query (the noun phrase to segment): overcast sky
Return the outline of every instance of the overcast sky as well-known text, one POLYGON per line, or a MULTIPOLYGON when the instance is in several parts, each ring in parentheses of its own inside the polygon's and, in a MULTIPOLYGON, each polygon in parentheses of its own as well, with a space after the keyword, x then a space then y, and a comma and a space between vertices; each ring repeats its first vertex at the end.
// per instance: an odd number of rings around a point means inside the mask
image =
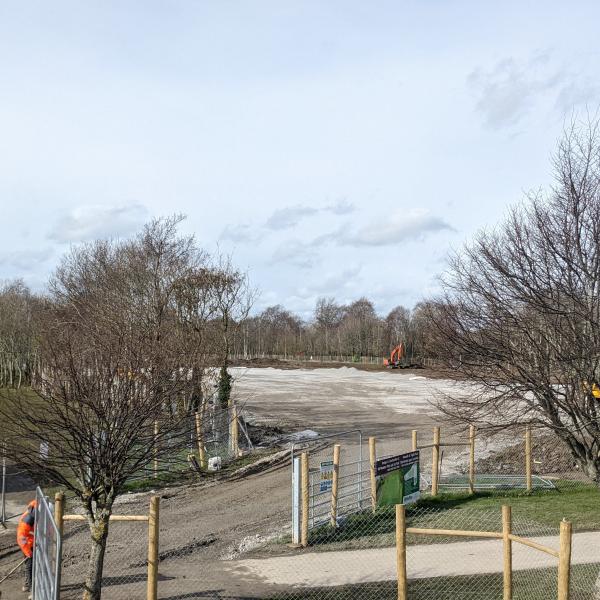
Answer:
POLYGON ((481 227, 493 225, 526 191, 550 185, 550 155, 571 111, 595 111, 600 103, 600 2, 374 1, 127 1, 0 1, 0 279, 20 277, 39 290, 68 245, 97 237, 130 235, 152 216, 187 213, 185 227, 206 249, 228 251, 262 291, 256 308, 278 303, 308 316, 318 296, 331 295, 347 302, 367 294, 382 313, 399 304, 411 306, 434 290, 448 250, 459 246, 481 227))

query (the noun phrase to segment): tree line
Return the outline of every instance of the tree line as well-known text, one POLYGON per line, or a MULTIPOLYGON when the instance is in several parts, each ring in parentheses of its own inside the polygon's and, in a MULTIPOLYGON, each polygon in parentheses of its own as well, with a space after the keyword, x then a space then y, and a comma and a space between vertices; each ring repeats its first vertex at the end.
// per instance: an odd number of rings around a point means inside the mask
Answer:
POLYGON ((403 342, 407 357, 415 359, 424 357, 427 334, 426 303, 419 303, 412 309, 398 305, 385 316, 378 315, 372 301, 364 297, 346 305, 339 303, 332 297, 318 298, 312 317, 306 321, 281 305, 268 307, 259 314, 251 316, 241 322, 236 331, 234 351, 239 356, 269 356, 298 357, 321 356, 339 357, 386 356, 394 346, 403 342))

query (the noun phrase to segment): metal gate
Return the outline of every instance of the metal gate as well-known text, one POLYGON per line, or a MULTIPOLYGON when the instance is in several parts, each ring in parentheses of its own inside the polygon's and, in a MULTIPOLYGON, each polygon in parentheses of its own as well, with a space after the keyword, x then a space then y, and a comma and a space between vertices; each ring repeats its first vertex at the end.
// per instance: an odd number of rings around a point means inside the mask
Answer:
POLYGON ((38 486, 36 493, 37 502, 34 535, 34 542, 32 592, 34 600, 58 600, 60 588, 61 555, 62 545, 61 535, 54 518, 53 507, 38 486))
POLYGON ((294 543, 298 543, 300 536, 300 497, 301 493, 300 462, 300 452, 309 451, 309 528, 326 522, 329 518, 328 508, 330 504, 331 488, 322 489, 320 478, 320 465, 332 458, 334 444, 339 443, 342 447, 339 474, 338 514, 342 516, 361 510, 365 501, 369 498, 369 486, 368 464, 363 457, 363 439, 361 430, 355 429, 316 437, 293 444, 291 449, 292 479, 292 538, 294 543))

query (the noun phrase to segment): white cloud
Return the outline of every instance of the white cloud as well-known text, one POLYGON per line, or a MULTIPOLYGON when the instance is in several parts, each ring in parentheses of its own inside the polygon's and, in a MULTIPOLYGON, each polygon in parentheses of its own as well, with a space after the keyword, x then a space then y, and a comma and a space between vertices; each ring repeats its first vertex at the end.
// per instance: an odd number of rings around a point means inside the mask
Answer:
POLYGON ((262 234, 261 229, 259 228, 244 224, 239 225, 227 225, 220 234, 220 239, 225 240, 229 240, 238 243, 254 243, 260 241, 262 234))
POLYGON ((452 227, 443 219, 423 210, 414 210, 403 213, 390 215, 381 220, 375 221, 363 227, 353 231, 341 230, 334 236, 338 244, 353 246, 383 246, 395 244, 411 240, 421 240, 430 234, 442 231, 455 231, 452 227))
POLYGON ((286 263, 304 269, 308 269, 314 266, 317 259, 317 252, 309 245, 297 240, 293 240, 283 243, 277 247, 272 257, 271 264, 282 263, 286 263))
POLYGON ((351 213, 355 211, 355 206, 346 199, 341 199, 336 202, 326 207, 325 210, 330 212, 336 215, 346 215, 351 213))
POLYGON ((519 122, 534 105, 537 98, 543 93, 560 88, 564 80, 564 74, 559 71, 553 71, 548 69, 549 58, 548 54, 541 54, 523 64, 510 57, 497 62, 491 69, 476 68, 467 78, 467 83, 477 96, 476 108, 483 116, 485 124, 490 128, 497 129, 513 125, 519 122))
POLYGON ((149 217, 146 207, 138 203, 120 206, 111 206, 95 205, 78 207, 60 219, 49 233, 48 238, 61 243, 79 242, 102 238, 121 237, 129 235, 138 230, 149 217))
POLYGON ((277 230, 287 229, 293 227, 299 223, 303 218, 315 215, 319 212, 319 209, 313 207, 302 205, 296 205, 274 211, 265 224, 268 229, 277 230))

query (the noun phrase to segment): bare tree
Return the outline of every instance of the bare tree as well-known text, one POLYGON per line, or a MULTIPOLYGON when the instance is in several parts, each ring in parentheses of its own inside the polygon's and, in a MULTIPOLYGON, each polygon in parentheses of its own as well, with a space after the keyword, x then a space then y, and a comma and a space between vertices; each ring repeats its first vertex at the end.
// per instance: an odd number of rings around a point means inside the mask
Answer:
POLYGON ((428 307, 428 316, 436 325, 437 335, 433 342, 451 367, 478 383, 480 392, 468 398, 455 398, 442 404, 442 409, 455 418, 493 428, 499 428, 526 422, 552 429, 568 447, 577 463, 587 475, 600 484, 600 443, 599 400, 593 393, 600 381, 600 141, 597 123, 573 123, 560 142, 554 160, 555 183, 548 195, 532 194, 524 204, 513 209, 507 219, 496 229, 482 232, 454 258, 444 282, 445 296, 428 307))
POLYGON ((32 392, 27 390, 5 392, 0 407, 0 419, 11 457, 35 475, 65 487, 77 496, 86 515, 90 531, 90 555, 83 596, 87 600, 98 600, 101 595, 102 571, 110 518, 116 498, 121 494, 128 479, 140 472, 155 456, 178 451, 177 444, 185 445, 185 439, 178 436, 186 411, 177 409, 174 400, 189 392, 188 367, 195 364, 196 354, 192 344, 184 343, 188 323, 180 318, 178 292, 184 284, 189 287, 201 259, 192 239, 177 235, 178 217, 151 222, 137 238, 123 242, 97 242, 74 249, 64 258, 51 283, 50 292, 40 312, 39 340, 43 371, 32 392), (156 420, 162 422, 157 436, 153 430, 156 420), (40 453, 40 444, 48 445, 48 453, 40 453))
POLYGON ((220 351, 220 369, 218 383, 218 401, 221 408, 225 409, 229 406, 232 382, 232 378, 228 370, 231 350, 232 341, 241 323, 247 318, 255 296, 255 291, 250 288, 247 275, 234 267, 229 257, 220 257, 213 271, 212 290, 214 295, 219 324, 218 329, 221 340, 220 351))
POLYGON ((37 362, 34 316, 34 310, 37 299, 21 280, 14 280, 6 283, 0 287, 0 387, 14 387, 18 388, 23 384, 30 384, 37 362))

